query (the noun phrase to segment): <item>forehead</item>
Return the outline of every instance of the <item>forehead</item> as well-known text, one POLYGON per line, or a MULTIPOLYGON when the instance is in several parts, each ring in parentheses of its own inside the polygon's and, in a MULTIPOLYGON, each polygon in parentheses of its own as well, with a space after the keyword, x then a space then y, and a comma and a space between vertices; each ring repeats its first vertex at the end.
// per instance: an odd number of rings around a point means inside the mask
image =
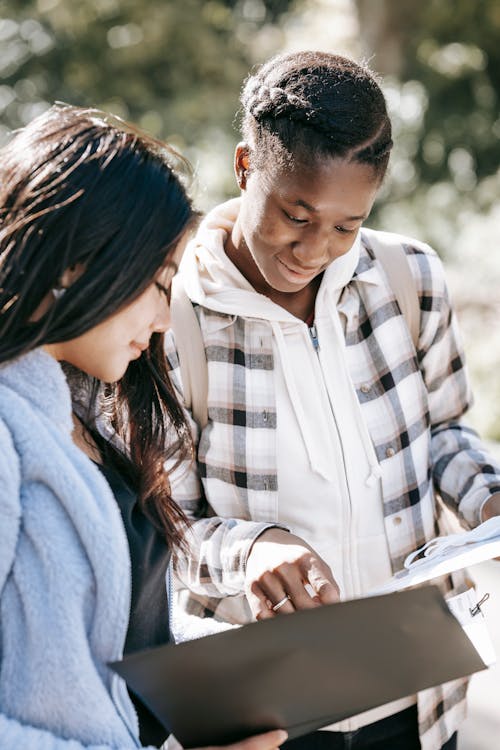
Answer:
POLYGON ((319 212, 333 209, 346 210, 357 216, 367 214, 371 208, 380 184, 380 180, 371 166, 336 157, 328 157, 314 160, 311 164, 296 163, 289 167, 276 166, 262 170, 260 174, 262 187, 267 196, 276 198, 290 204, 312 209, 319 212))

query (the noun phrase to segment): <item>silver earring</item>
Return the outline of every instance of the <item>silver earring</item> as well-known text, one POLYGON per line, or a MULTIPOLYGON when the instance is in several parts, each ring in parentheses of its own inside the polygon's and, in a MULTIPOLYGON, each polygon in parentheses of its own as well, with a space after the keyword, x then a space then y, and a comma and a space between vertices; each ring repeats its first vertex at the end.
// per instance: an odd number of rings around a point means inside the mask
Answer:
POLYGON ((59 287, 55 287, 51 290, 53 297, 57 300, 61 298, 64 294, 66 290, 66 288, 61 286, 59 287))

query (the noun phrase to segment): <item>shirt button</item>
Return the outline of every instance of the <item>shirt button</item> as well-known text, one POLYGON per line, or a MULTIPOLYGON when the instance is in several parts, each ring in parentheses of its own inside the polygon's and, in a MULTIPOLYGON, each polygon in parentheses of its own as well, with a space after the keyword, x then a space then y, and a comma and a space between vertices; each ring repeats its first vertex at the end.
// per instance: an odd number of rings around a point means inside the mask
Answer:
POLYGON ((360 389, 362 393, 367 394, 370 390, 370 385, 366 383, 365 383, 361 385, 360 389))
POLYGON ((399 516, 397 516, 393 518, 393 521, 394 525, 399 526, 402 522, 402 518, 399 516))
POLYGON ((395 451, 394 448, 390 447, 389 446, 386 450, 386 457, 389 458, 394 456, 395 455, 395 451))

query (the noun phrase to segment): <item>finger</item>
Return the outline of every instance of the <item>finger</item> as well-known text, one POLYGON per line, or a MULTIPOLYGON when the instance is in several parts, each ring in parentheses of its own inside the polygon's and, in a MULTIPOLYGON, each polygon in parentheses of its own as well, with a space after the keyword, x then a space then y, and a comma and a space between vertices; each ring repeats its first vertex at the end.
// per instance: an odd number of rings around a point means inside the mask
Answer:
POLYGON ((258 621, 269 619, 271 619, 275 616, 271 608, 273 604, 265 597, 259 598, 248 593, 247 598, 253 617, 258 621))
POLYGON ((258 584, 271 603, 270 607, 274 614, 288 614, 300 609, 313 609, 321 604, 311 586, 312 596, 303 580, 300 566, 298 562, 292 564, 284 563, 271 574, 263 575, 258 584), (289 602, 283 602, 284 597, 288 594, 289 602))
POLYGON ((286 587, 296 610, 303 609, 311 609, 320 605, 320 601, 313 590, 311 594, 302 580, 297 581, 299 582, 287 582, 286 587))
MULTIPOLYGON (((250 737, 242 741, 225 746, 225 750, 272 750, 280 746, 288 737, 287 732, 283 730, 272 730, 272 731, 250 737)), ((204 750, 221 750, 221 748, 207 748, 204 750)))
POLYGON ((275 616, 271 608, 272 607, 272 603, 265 594, 257 582, 253 582, 246 590, 246 597, 253 616, 257 620, 269 619, 275 616))
POLYGON ((333 582, 319 576, 312 579, 314 580, 309 579, 309 582, 314 590, 315 594, 314 600, 319 600, 323 604, 334 604, 340 600, 340 591, 335 581, 333 582))
POLYGON ((323 561, 316 558, 312 558, 307 565, 303 565, 303 574, 306 585, 309 584, 313 591, 313 597, 319 599, 321 603, 326 604, 338 602, 340 599, 340 590, 331 570, 327 564, 323 561))
POLYGON ((252 588, 252 590, 260 589, 268 604, 268 609, 273 615, 282 614, 291 614, 295 609, 294 604, 289 595, 286 585, 286 577, 281 575, 278 576, 270 573, 265 573, 261 578, 252 588))
POLYGON ((275 571, 274 582, 272 580, 270 586, 267 578, 261 581, 270 593, 269 598, 275 605, 282 600, 278 596, 282 590, 288 594, 293 605, 293 609, 287 606, 280 607, 280 612, 289 613, 294 610, 315 608, 321 603, 314 600, 315 592, 311 589, 312 595, 307 589, 307 584, 304 580, 301 564, 298 561, 293 563, 284 563, 275 571), (276 588, 276 579, 278 583, 278 588, 276 588))
POLYGON ((340 601, 340 591, 337 585, 331 583, 325 580, 319 587, 317 592, 317 596, 319 600, 322 604, 331 604, 336 603, 340 601))
POLYGON ((283 594, 280 599, 278 595, 270 599, 266 596, 258 598, 258 605, 256 601, 253 608, 249 598, 247 597, 255 617, 259 620, 272 618, 282 614, 290 614, 294 612, 295 608, 291 597, 287 594, 283 594))

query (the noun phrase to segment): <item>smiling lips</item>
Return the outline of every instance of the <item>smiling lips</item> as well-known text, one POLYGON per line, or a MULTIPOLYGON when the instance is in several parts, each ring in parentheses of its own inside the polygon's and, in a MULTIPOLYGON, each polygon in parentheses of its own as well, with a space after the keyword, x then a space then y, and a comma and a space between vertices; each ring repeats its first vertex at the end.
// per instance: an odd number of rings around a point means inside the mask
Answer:
POLYGON ((322 267, 320 266, 316 268, 302 269, 298 270, 290 266, 278 257, 277 259, 280 264, 291 274, 296 277, 298 277, 297 280, 304 281, 310 279, 314 277, 320 272, 322 267))

